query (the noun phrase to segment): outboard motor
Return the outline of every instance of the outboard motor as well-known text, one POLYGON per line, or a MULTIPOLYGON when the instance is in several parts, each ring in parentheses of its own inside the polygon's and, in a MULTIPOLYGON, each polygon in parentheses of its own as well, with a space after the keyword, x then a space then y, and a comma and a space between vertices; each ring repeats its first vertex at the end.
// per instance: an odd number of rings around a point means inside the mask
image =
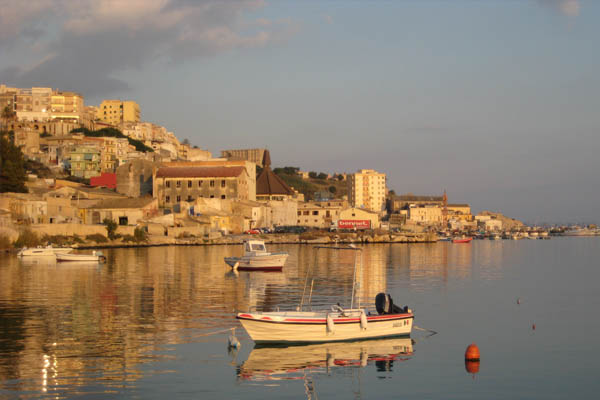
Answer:
POLYGON ((408 307, 402 308, 394 304, 390 294, 380 293, 376 295, 375 301, 377 313, 381 315, 386 314, 396 314, 400 313, 407 312, 408 307))

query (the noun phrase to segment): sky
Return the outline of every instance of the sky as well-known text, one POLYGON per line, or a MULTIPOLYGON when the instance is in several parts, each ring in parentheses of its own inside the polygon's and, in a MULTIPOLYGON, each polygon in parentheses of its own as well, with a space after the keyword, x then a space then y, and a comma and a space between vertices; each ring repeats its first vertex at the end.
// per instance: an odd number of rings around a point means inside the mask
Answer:
POLYGON ((440 195, 446 189, 450 203, 470 203, 474 211, 491 210, 532 223, 600 223, 600 51, 600 2, 577 0, 420 1, 130 0, 0 0, 0 83, 18 87, 40 86, 80 92, 88 105, 98 105, 104 99, 134 100, 140 104, 143 120, 163 125, 182 139, 220 156, 220 150, 236 148, 269 148, 274 166, 296 166, 309 171, 350 173, 366 167, 388 174, 388 187, 399 194, 440 195))

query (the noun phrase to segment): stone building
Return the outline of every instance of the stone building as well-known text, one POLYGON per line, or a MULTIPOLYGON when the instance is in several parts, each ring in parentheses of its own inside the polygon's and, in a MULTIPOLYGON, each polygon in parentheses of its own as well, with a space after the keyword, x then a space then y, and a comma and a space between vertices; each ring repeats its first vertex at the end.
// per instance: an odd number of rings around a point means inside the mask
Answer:
POLYGON ((79 213, 82 223, 87 224, 101 224, 105 218, 111 219, 121 225, 136 225, 142 220, 151 218, 158 215, 158 204, 157 200, 149 197, 140 198, 106 199, 88 207, 80 208, 79 213))
POLYGON ((116 169, 117 181, 116 189, 118 193, 131 197, 141 197, 145 195, 152 195, 153 185, 153 169, 158 166, 158 163, 142 159, 137 159, 120 166, 116 169))
POLYGON ((71 167, 71 175, 77 177, 88 178, 100 175, 101 167, 101 152, 97 147, 91 146, 85 146, 75 146, 71 149, 69 159, 71 167))
POLYGON ((221 150, 221 157, 226 158, 229 160, 246 160, 254 163, 262 168, 264 166, 263 162, 264 156, 266 149, 256 148, 258 149, 248 149, 226 150, 221 150))
POLYGON ((314 202, 298 203, 297 220, 297 225, 326 229, 330 228, 332 223, 339 220, 341 211, 345 208, 347 208, 347 202, 343 201, 324 201, 320 202, 314 202))
POLYGON ((124 122, 140 122, 140 106, 134 101, 108 100, 104 100, 98 108, 96 117, 99 120, 110 124, 116 126, 124 122))
POLYGON ((442 224, 443 220, 443 216, 442 209, 439 205, 432 205, 429 204, 425 205, 412 206, 408 207, 408 221, 418 223, 425 225, 438 225, 442 224))
POLYGON ((193 202, 198 198, 207 198, 249 200, 251 183, 245 167, 195 166, 164 166, 157 169, 153 177, 153 196, 158 199, 159 206, 169 208, 183 201, 188 202, 193 202))
POLYGON ((400 210, 405 209, 411 205, 421 206, 419 205, 437 205, 441 207, 443 204, 443 196, 421 196, 410 194, 406 194, 402 195, 390 195, 388 202, 388 209, 389 213, 398 213, 400 210))

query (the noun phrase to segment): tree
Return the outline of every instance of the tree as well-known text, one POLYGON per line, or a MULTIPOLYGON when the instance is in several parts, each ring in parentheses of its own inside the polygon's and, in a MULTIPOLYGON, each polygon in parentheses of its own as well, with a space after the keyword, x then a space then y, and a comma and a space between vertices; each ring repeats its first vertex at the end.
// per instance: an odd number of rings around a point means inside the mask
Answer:
POLYGON ((316 179, 317 177, 317 173, 313 171, 310 171, 309 173, 309 177, 313 179, 316 179))
POLYGON ((107 218, 106 217, 103 221, 104 226, 105 225, 107 232, 107 237, 111 240, 113 240, 117 238, 116 232, 117 228, 117 223, 111 219, 107 218))
POLYGON ((328 189, 329 192, 333 194, 335 194, 337 192, 337 188, 334 186, 330 186, 328 189))
POLYGON ((2 109, 0 117, 3 120, 6 127, 8 130, 8 125, 9 121, 15 120, 16 114, 10 105, 7 105, 2 109))
POLYGON ((187 138, 185 138, 182 143, 184 145, 189 145, 190 143, 189 139, 187 138))
POLYGON ((0 132, 0 193, 7 192, 12 192, 27 193, 28 189, 25 185, 27 178, 25 170, 25 163, 23 155, 19 147, 15 146, 8 138, 7 132, 0 132))
POLYGON ((148 235, 146 231, 143 227, 136 227, 134 231, 134 235, 133 235, 135 242, 146 242, 148 239, 148 235))
POLYGON ((325 173, 322 172, 318 174, 317 178, 323 180, 327 179, 328 175, 325 173))

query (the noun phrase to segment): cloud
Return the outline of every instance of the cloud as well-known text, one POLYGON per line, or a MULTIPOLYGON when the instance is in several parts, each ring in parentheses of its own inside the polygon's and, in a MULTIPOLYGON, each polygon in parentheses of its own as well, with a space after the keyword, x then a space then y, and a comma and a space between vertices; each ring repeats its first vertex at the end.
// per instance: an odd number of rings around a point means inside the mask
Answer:
POLYGON ((13 53, 0 62, 0 81, 24 87, 39 85, 58 87, 67 90, 77 90, 89 95, 101 95, 128 88, 126 83, 116 78, 121 71, 141 69, 149 63, 165 60, 176 63, 199 57, 206 57, 237 49, 262 47, 285 40, 299 29, 291 20, 274 21, 255 17, 248 23, 246 15, 255 14, 267 5, 261 0, 79 0, 75 2, 67 0, 8 0, 0 14, 0 48, 13 53), (6 59, 19 59, 16 65, 6 65, 6 59), (23 67, 21 59, 30 59, 30 67, 23 67))
POLYGON ((572 17, 577 17, 580 12, 580 5, 579 0, 538 0, 538 2, 546 6, 548 6, 565 16, 572 17))

